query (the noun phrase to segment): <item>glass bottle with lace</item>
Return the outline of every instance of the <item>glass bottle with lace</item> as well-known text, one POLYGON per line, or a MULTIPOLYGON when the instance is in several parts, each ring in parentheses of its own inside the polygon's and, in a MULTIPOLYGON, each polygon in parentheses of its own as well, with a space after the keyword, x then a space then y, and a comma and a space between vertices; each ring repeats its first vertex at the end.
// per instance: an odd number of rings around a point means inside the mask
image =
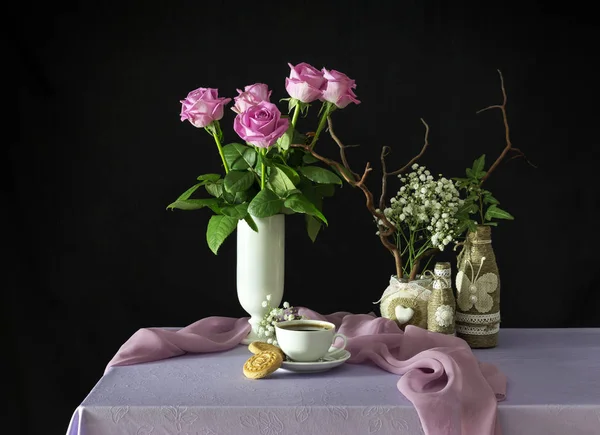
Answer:
POLYGON ((428 302, 427 329, 431 331, 451 335, 455 335, 455 312, 456 304, 451 283, 451 266, 449 262, 437 262, 434 268, 433 275, 432 290, 428 302))
POLYGON ((485 348, 496 347, 498 340, 500 317, 500 283, 498 267, 492 245, 491 227, 486 225, 478 225, 476 230, 468 233, 463 248, 457 258, 458 268, 456 279, 457 301, 456 314, 456 330, 457 336, 461 337, 473 348, 485 348))

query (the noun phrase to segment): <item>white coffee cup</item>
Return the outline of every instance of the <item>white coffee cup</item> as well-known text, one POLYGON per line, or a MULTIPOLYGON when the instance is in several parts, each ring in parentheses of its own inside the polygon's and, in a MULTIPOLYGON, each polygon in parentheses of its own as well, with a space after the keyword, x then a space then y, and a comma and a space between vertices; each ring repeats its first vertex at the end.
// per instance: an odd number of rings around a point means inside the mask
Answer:
POLYGON ((342 356, 347 343, 347 336, 335 332, 335 325, 329 322, 317 320, 304 319, 300 320, 283 321, 275 324, 275 331, 278 344, 281 349, 292 361, 303 362, 313 362, 323 359, 334 359, 342 356), (342 346, 334 348, 335 350, 329 351, 338 336, 343 342, 342 346))

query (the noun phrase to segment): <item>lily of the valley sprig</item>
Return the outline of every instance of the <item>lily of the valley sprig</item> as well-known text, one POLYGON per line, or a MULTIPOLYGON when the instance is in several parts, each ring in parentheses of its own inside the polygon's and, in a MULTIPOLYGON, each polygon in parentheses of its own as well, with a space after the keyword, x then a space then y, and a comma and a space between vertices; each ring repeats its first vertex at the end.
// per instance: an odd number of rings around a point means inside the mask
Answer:
POLYGON ((354 92, 356 82, 343 73, 323 68, 319 70, 305 62, 295 65, 289 64, 290 74, 285 80, 285 89, 290 97, 279 99, 287 102, 287 114, 283 115, 277 105, 270 100, 273 92, 265 83, 256 83, 237 90, 232 111, 236 114, 233 120, 233 129, 243 142, 236 141, 224 144, 224 135, 220 123, 225 115, 225 107, 233 98, 219 96, 217 88, 199 88, 190 92, 182 102, 180 121, 188 121, 194 126, 207 132, 213 139, 222 162, 222 172, 205 173, 196 177, 196 182, 166 208, 170 209, 193 210, 208 207, 213 213, 207 227, 206 238, 210 249, 216 254, 224 241, 235 229, 239 220, 244 219, 252 229, 258 232, 254 219, 268 217, 280 213, 305 215, 308 236, 314 241, 323 225, 329 224, 323 212, 323 199, 334 194, 336 185, 342 185, 341 178, 311 155, 332 113, 349 105, 360 103, 354 92), (316 127, 311 135, 300 133, 298 121, 307 122, 309 108, 316 103, 321 103, 315 120, 316 127), (308 149, 289 147, 294 143, 306 144, 308 149), (205 189, 207 195, 200 195, 199 188, 205 189))

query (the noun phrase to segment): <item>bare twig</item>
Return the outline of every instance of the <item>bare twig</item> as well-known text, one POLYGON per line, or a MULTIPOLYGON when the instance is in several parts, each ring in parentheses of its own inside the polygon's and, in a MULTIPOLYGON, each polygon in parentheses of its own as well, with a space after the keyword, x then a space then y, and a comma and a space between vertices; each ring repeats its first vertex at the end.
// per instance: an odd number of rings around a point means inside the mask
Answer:
POLYGON ((382 178, 382 189, 379 204, 380 209, 384 209, 386 201, 387 183, 387 178, 390 176, 395 176, 406 172, 416 161, 420 159, 429 145, 428 141, 429 131, 429 126, 421 117, 421 121, 425 127, 425 133, 424 144, 420 152, 414 157, 403 167, 395 171, 388 173, 385 162, 385 157, 391 152, 391 148, 387 146, 383 147, 381 155, 381 161, 383 173, 382 178))
MULTIPOLYGON (((396 171, 389 173, 387 171, 384 158, 389 152, 390 148, 384 145, 381 156, 382 163, 384 170, 382 192, 379 208, 376 207, 373 195, 366 184, 366 179, 369 173, 372 169, 369 162, 367 163, 362 175, 355 172, 350 168, 345 152, 349 146, 343 144, 334 131, 331 119, 332 118, 328 117, 328 130, 330 135, 339 147, 341 163, 323 156, 315 152, 309 145, 297 144, 290 145, 291 147, 303 149, 315 158, 329 166, 334 168, 340 173, 347 183, 362 190, 366 199, 366 207, 375 219, 378 225, 380 240, 386 249, 388 249, 394 258, 396 267, 396 274, 399 279, 403 276, 403 266, 402 257, 393 237, 396 232, 396 227, 388 220, 383 212, 385 201, 385 195, 386 185, 385 180, 388 176, 397 175, 405 171, 421 157, 428 145, 428 136, 429 128, 425 121, 421 119, 426 128, 425 139, 425 143, 420 153, 412 159, 408 164, 396 171)), ((410 273, 413 279, 416 273, 410 273)), ((424 254, 430 255, 427 251, 424 254)))
POLYGON ((481 183, 485 182, 510 151, 514 152, 517 154, 510 159, 522 157, 532 166, 535 167, 525 156, 521 150, 512 146, 512 143, 510 137, 510 130, 508 120, 506 107, 507 101, 507 96, 504 84, 503 76, 500 70, 497 70, 499 74, 501 83, 501 89, 503 97, 503 102, 499 105, 492 105, 479 110, 475 113, 480 113, 492 109, 500 109, 503 117, 503 121, 505 129, 505 140, 506 144, 504 149, 488 170, 481 180, 481 183))

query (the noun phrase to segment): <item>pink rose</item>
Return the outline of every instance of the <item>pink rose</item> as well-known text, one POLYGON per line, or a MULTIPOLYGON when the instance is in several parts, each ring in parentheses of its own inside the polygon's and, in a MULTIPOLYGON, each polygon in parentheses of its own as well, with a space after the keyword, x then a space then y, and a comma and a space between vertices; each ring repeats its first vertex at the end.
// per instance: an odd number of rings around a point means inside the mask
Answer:
POLYGON ((291 69, 289 78, 286 78, 285 86, 288 93, 291 97, 299 100, 305 103, 309 103, 318 99, 321 95, 321 86, 326 82, 322 72, 307 63, 301 63, 295 66, 289 63, 288 64, 291 69))
POLYGON ((234 130, 245 141, 259 147, 267 148, 274 144, 287 130, 289 125, 289 120, 286 118, 281 118, 281 113, 275 105, 266 101, 262 101, 255 105, 250 107, 245 111, 237 115, 234 121, 234 130))
POLYGON ((222 119, 224 112, 223 107, 232 100, 229 98, 218 98, 218 89, 206 88, 198 88, 188 94, 185 100, 179 101, 182 103, 181 116, 181 121, 189 120, 191 124, 198 128, 204 128, 213 122, 222 119))
POLYGON ((322 95, 320 98, 321 101, 326 101, 334 104, 339 108, 345 108, 351 101, 359 105, 360 101, 356 99, 356 95, 352 89, 356 88, 355 81, 344 74, 335 70, 331 70, 329 71, 324 68, 322 70, 326 82, 322 89, 322 95))
POLYGON ((239 95, 234 98, 235 104, 232 108, 233 111, 239 114, 244 112, 250 107, 255 105, 262 101, 270 101, 271 92, 266 84, 257 83, 252 85, 246 86, 243 91, 237 89, 239 95))

